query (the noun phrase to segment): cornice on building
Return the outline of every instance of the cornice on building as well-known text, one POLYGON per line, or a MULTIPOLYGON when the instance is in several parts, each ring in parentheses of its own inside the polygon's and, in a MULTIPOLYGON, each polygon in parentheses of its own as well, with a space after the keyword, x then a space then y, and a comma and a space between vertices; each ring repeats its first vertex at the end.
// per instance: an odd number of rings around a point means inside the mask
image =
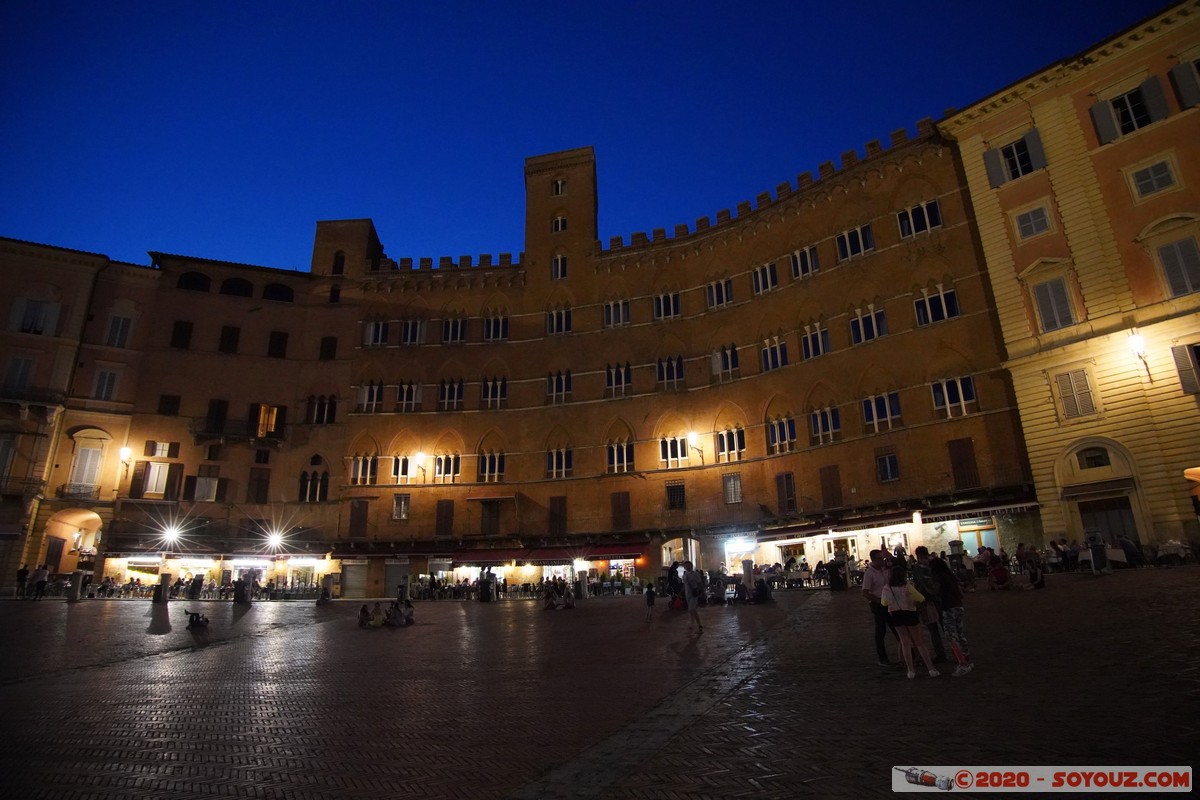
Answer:
POLYGON ((1200 11, 1200 0, 1188 0, 1143 20, 1119 33, 1072 56, 1056 61, 961 109, 948 109, 942 120, 937 123, 937 129, 952 140, 957 140, 957 135, 980 121, 1017 103, 1024 103, 1044 91, 1052 91, 1066 82, 1078 80, 1082 73, 1104 67, 1117 58, 1127 57, 1130 50, 1147 46, 1164 36, 1171 34, 1200 11))

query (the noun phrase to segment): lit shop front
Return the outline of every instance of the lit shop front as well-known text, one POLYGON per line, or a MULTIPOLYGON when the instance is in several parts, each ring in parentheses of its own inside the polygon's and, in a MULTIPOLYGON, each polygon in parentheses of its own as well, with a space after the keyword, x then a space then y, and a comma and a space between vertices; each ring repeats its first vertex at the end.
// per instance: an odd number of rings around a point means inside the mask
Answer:
POLYGON ((232 555, 200 555, 169 553, 111 553, 104 556, 101 573, 95 583, 101 583, 108 577, 118 587, 132 583, 136 586, 150 587, 159 583, 162 575, 169 574, 173 583, 177 578, 187 582, 202 576, 205 585, 228 586, 240 578, 251 584, 256 580, 264 587, 271 582, 277 587, 309 590, 319 588, 324 577, 334 571, 333 562, 323 557, 283 555, 258 556, 232 555))

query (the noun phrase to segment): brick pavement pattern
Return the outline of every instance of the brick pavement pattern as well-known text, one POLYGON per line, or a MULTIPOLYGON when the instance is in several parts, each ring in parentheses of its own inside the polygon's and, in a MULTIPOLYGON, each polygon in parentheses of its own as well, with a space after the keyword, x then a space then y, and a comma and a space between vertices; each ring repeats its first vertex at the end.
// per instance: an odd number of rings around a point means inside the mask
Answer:
POLYGON ((639 597, 587 599, 574 611, 545 612, 537 601, 421 603, 413 628, 362 631, 355 624, 358 603, 259 603, 249 609, 216 602, 173 602, 166 608, 143 601, 0 602, 4 646, 0 652, 0 797, 110 800, 117 798, 592 798, 889 797, 892 765, 1148 764, 1193 765, 1200 750, 1200 568, 1130 570, 1109 576, 1053 575, 1046 591, 967 595, 967 630, 978 669, 966 678, 907 678, 875 665, 869 614, 857 592, 781 591, 772 606, 704 608, 705 634, 688 635, 686 613, 661 608, 647 626, 639 597), (213 619, 200 637, 184 629, 184 608, 196 606, 213 619))

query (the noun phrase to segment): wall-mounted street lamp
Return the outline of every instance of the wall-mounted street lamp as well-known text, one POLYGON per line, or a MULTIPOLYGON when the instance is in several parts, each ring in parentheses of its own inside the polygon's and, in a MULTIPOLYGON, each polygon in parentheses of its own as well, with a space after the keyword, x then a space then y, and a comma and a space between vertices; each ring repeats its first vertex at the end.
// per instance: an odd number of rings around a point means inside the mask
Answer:
POLYGON ((128 477, 132 454, 132 449, 126 446, 119 449, 119 458, 124 468, 123 479, 128 477))
POLYGON ((1130 348, 1134 355, 1140 359, 1146 371, 1148 379, 1153 382, 1146 355, 1145 340, 1143 336, 1137 333, 1135 329, 1129 336, 1127 340, 1130 348))
POLYGON ((422 476, 422 482, 425 482, 426 478, 426 467, 424 466, 425 454, 422 452, 417 452, 414 457, 414 463, 417 469, 419 469, 422 476))
POLYGON ((703 449, 698 445, 699 439, 698 434, 693 431, 688 433, 687 440, 690 449, 695 451, 699 456, 702 466, 705 463, 703 449))

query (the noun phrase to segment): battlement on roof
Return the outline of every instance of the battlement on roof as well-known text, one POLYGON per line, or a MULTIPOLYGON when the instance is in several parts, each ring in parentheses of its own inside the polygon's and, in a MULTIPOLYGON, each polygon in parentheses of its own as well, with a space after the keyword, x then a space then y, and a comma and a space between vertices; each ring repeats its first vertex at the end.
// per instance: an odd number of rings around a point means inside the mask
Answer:
POLYGON ((754 214, 798 194, 808 191, 842 175, 854 168, 892 153, 898 148, 933 138, 936 134, 934 121, 929 117, 916 122, 916 138, 910 138, 907 130, 902 128, 891 132, 887 147, 877 139, 866 142, 861 159, 856 149, 842 153, 839 167, 829 160, 820 164, 816 179, 810 171, 798 175, 795 185, 786 181, 777 185, 773 194, 769 191, 758 193, 753 204, 749 200, 737 203, 735 213, 728 208, 716 211, 715 222, 708 216, 698 218, 692 228, 687 223, 675 224, 669 237, 666 228, 654 228, 649 235, 644 231, 632 233, 627 243, 622 236, 609 237, 607 249, 599 242, 599 255, 608 255, 665 242, 677 243, 686 238, 705 235, 743 221, 754 214))

